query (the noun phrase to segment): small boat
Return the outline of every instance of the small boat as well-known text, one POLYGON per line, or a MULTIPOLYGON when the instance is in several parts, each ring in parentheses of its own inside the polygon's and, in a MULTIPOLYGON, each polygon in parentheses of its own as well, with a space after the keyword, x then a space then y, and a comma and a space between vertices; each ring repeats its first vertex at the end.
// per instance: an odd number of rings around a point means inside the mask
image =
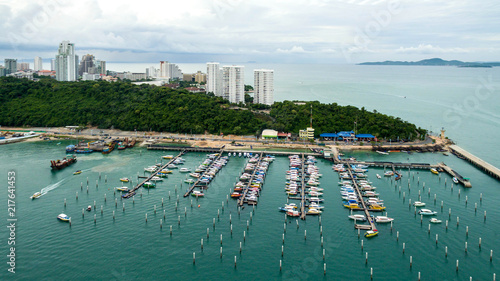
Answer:
POLYGON ((128 192, 130 190, 126 187, 122 187, 124 186, 120 187, 116 187, 115 189, 118 191, 124 192, 128 192))
POLYGON ((73 175, 77 175, 82 173, 82 171, 80 170, 78 170, 74 172, 73 175))
POLYGON ((144 171, 148 172, 153 173, 156 171, 156 167, 152 166, 154 167, 150 167, 144 168, 144 171))
POLYGON ((375 219, 376 222, 379 223, 388 223, 393 221, 395 219, 391 218, 390 218, 386 216, 376 216, 375 219))
POLYGON ((378 235, 378 231, 376 230, 368 230, 364 235, 366 238, 370 238, 378 235))
POLYGON ((70 220, 70 217, 65 214, 61 213, 63 214, 60 214, 57 216, 57 220, 58 219, 62 221, 67 222, 70 220))
POLYGON ((90 212, 92 210, 92 206, 91 205, 87 205, 89 206, 85 209, 90 212))
POLYGON ((161 157, 164 159, 171 159, 175 156, 171 155, 166 155, 161 157))
POLYGON ((349 215, 348 218, 358 221, 366 221, 366 219, 365 215, 355 214, 353 215, 349 215))
POLYGON ((378 174, 376 174, 376 177, 379 179, 381 179, 381 176, 378 174))
POLYGON ((289 203, 291 204, 285 204, 284 208, 290 208, 295 209, 299 207, 294 203, 289 203))
POLYGON ((196 190, 192 192, 191 195, 197 197, 203 197, 204 195, 205 194, 200 191, 196 191, 196 190))
POLYGON ((389 177, 394 175, 395 174, 391 171, 388 171, 384 173, 384 176, 388 176, 389 177))
POLYGON ((152 182, 146 182, 142 185, 146 188, 155 188, 156 186, 156 184, 152 182))
POLYGON ((191 173, 188 175, 194 178, 199 178, 200 176, 200 174, 198 173, 191 173))
POLYGON ((383 155, 389 155, 389 153, 388 152, 380 151, 377 150, 376 152, 383 155))
POLYGON ((191 184, 195 182, 193 179, 187 179, 183 181, 186 183, 187 183, 191 184))
POLYGON ((170 164, 166 167, 170 169, 174 169, 179 168, 174 164, 170 164))
POLYGON ((237 192, 232 192, 230 196, 233 198, 240 198, 238 197, 242 196, 242 194, 237 192))
POLYGON ((287 215, 292 217, 296 217, 300 216, 300 212, 293 210, 288 210, 287 213, 287 215))
POLYGON ((322 213, 323 212, 319 210, 314 208, 310 208, 307 212, 306 214, 311 215, 318 215, 322 213))
POLYGON ((412 204, 416 207, 422 207, 426 205, 426 203, 418 201, 416 201, 412 204))
POLYGON ((181 168, 180 167, 179 172, 184 173, 191 172, 191 169, 187 168, 181 168))
POLYGON ((152 181, 156 181, 154 182, 159 181, 163 181, 163 179, 162 178, 157 176, 153 176, 150 180, 152 181))
POLYGON ((442 221, 436 218, 431 218, 430 221, 430 223, 438 224, 443 222, 442 221))
POLYGON ((36 199, 42 196, 42 193, 41 192, 37 192, 35 193, 29 198, 33 200, 34 199, 36 199))
POLYGON ((456 184, 460 183, 459 182, 457 178, 455 177, 453 177, 452 181, 456 184))
POLYGON ((420 209, 418 213, 418 214, 428 216, 436 215, 437 213, 436 211, 432 211, 428 209, 420 209))
POLYGON ((439 174, 438 170, 434 168, 432 168, 430 169, 431 173, 436 174, 436 175, 439 174))
POLYGON ((129 178, 120 178, 120 181, 123 182, 129 182, 130 181, 129 178))

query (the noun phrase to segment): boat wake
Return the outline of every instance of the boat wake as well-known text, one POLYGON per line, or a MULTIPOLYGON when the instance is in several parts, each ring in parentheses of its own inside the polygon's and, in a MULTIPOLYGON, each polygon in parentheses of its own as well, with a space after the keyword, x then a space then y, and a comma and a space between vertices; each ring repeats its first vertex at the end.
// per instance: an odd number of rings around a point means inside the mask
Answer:
POLYGON ((63 179, 53 184, 47 186, 41 189, 41 191, 40 191, 42 195, 40 196, 42 196, 55 189, 62 185, 65 180, 67 179, 63 179))

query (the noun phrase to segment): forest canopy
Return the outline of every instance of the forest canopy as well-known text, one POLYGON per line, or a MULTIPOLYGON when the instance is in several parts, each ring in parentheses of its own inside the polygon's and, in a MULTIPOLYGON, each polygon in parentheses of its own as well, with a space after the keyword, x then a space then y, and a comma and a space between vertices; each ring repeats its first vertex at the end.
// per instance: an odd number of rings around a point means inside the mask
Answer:
POLYGON ((325 104, 314 102, 297 103, 292 101, 276 102, 272 105, 269 115, 266 111, 254 111, 256 105, 246 108, 230 104, 227 100, 203 94, 149 85, 135 85, 129 82, 109 82, 101 81, 61 82, 50 79, 42 79, 36 82, 25 79, 19 79, 3 76, 0 80, 0 124, 7 126, 28 126, 55 127, 71 125, 92 126, 130 130, 201 134, 206 133, 216 134, 259 135, 263 129, 273 129, 297 134, 300 129, 304 129, 310 125, 311 104, 313 109, 312 118, 316 136, 322 133, 352 130, 356 121, 356 133, 369 133, 385 138, 415 139, 425 135, 426 131, 398 118, 349 106, 341 106, 335 103, 325 104))

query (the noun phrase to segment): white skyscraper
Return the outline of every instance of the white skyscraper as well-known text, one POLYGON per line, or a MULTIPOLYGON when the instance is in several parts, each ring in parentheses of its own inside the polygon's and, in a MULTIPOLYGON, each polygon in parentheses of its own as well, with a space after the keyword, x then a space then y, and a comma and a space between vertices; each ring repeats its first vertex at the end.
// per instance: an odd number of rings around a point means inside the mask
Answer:
POLYGON ((173 63, 169 63, 168 61, 160 61, 160 77, 169 79, 170 80, 176 80, 174 79, 182 80, 183 76, 182 77, 182 72, 177 65, 173 63))
POLYGON ((56 69, 56 79, 59 81, 76 81, 78 72, 78 57, 79 56, 75 55, 74 44, 67 41, 62 41, 59 46, 58 55, 56 55, 55 67, 56 69))
POLYGON ((244 102, 244 66, 224 66, 223 69, 223 95, 222 93, 223 98, 228 99, 232 103, 237 103, 244 102))
POLYGON ((274 71, 266 69, 258 69, 254 71, 254 103, 258 103, 262 104, 271 105, 274 103, 273 95, 274 91, 274 71))
POLYGON ((220 64, 215 62, 211 62, 207 63, 207 84, 206 93, 210 92, 214 93, 215 96, 222 96, 222 75, 220 67, 220 64))
POLYGON ((33 70, 35 71, 38 71, 43 70, 43 62, 41 57, 36 56, 34 59, 34 66, 33 70))

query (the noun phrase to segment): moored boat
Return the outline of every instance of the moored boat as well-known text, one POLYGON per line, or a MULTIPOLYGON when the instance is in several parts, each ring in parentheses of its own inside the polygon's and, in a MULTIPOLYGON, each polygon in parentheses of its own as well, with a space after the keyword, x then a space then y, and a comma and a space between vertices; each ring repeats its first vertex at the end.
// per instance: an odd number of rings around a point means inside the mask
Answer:
POLYGON ((455 177, 453 177, 452 181, 456 184, 460 183, 459 182, 457 178, 455 177))
POLYGON ((442 221, 436 218, 432 218, 428 221, 430 221, 430 223, 438 224, 443 222, 442 221))
POLYGON ((420 201, 416 201, 412 204, 416 207, 422 207, 426 205, 426 203, 420 201))
POLYGON ((350 215, 347 217, 353 220, 360 221, 365 221, 367 220, 365 216, 366 215, 356 214, 352 214, 354 215, 350 215))
POLYGON ((376 230, 368 230, 364 235, 366 238, 370 238, 378 235, 378 231, 376 230))
POLYGON ((181 168, 180 167, 179 172, 184 173, 192 172, 191 171, 191 169, 187 168, 181 168))
POLYGON ((438 212, 434 211, 428 209, 420 209, 418 213, 418 214, 428 216, 436 215, 437 213, 438 212))
POLYGON ((70 217, 65 214, 61 213, 63 214, 59 214, 57 217, 57 219, 58 219, 65 222, 69 222, 70 218, 70 217))
POLYGON ((85 209, 90 212, 92 210, 92 206, 91 205, 87 205, 89 206, 85 209))
POLYGON ((430 169, 431 173, 436 174, 436 175, 439 174, 438 170, 434 168, 432 168, 430 169))
POLYGON ((115 189, 118 191, 124 192, 128 192, 130 190, 126 187, 122 187, 124 186, 120 187, 116 187, 115 189))
POLYGON ((393 221, 395 219, 391 218, 390 218, 386 216, 376 216, 375 219, 376 222, 379 223, 389 223, 393 221))
POLYGON ((148 188, 155 188, 156 186, 156 184, 152 182, 145 182, 143 185, 143 187, 148 188))
POLYGON ((195 190, 195 191, 192 192, 191 195, 197 197, 203 197, 205 194, 203 192, 195 190))
POLYGON ((57 170, 62 169, 76 162, 77 160, 76 156, 72 155, 74 156, 68 156, 64 158, 61 160, 51 161, 51 168, 57 170))
POLYGON ((130 181, 129 178, 120 178, 120 181, 123 182, 129 182, 130 181))

